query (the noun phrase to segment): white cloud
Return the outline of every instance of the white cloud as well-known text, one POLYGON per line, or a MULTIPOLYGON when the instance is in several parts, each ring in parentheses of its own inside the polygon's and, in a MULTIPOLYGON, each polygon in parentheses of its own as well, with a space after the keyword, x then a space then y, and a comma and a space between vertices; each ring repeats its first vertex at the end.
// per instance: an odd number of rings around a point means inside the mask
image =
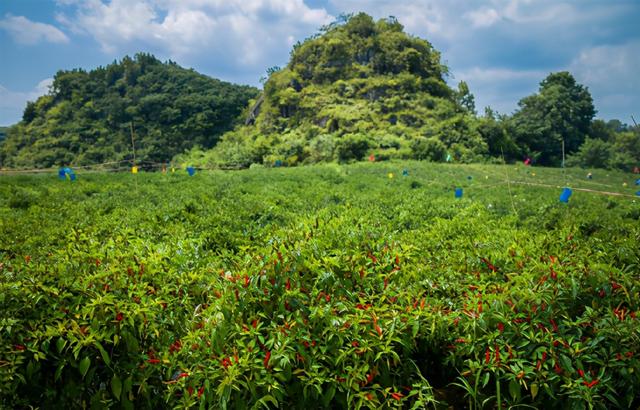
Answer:
POLYGON ((68 43, 69 39, 61 30, 52 25, 32 21, 22 16, 15 16, 7 14, 4 19, 0 19, 0 29, 6 30, 18 44, 33 45, 41 42, 60 43, 68 43))
POLYGON ((634 114, 640 104, 640 96, 638 92, 640 88, 640 80, 637 70, 640 65, 640 40, 618 45, 607 45, 588 48, 580 52, 567 69, 574 74, 578 82, 588 86, 590 91, 596 102, 596 107, 600 114, 608 118, 618 115, 626 115, 628 118, 619 118, 624 121, 628 121, 629 115, 634 114))
POLYGON ((72 15, 61 13, 56 18, 76 32, 84 32, 95 38, 106 53, 117 54, 132 44, 140 44, 152 49, 160 50, 172 58, 184 60, 204 54, 217 55, 230 63, 249 64, 262 64, 277 48, 289 49, 290 43, 289 36, 306 36, 333 19, 326 10, 310 8, 301 0, 86 0, 62 0, 64 4, 75 3, 78 9, 72 15))
POLYGON ((611 45, 599 46, 586 49, 580 52, 570 65, 570 71, 574 72, 580 79, 586 83, 596 86, 604 85, 616 87, 620 90, 628 89, 630 85, 640 86, 640 81, 637 70, 640 65, 640 41, 636 41, 625 44, 619 45, 611 45))
POLYGON ((472 25, 475 27, 488 27, 499 21, 501 18, 500 14, 493 8, 488 8, 484 9, 480 9, 465 13, 464 17, 471 21, 472 25))
POLYGON ((22 113, 28 101, 34 101, 39 97, 48 93, 49 92, 49 88, 53 82, 53 78, 46 78, 38 83, 32 90, 24 92, 18 91, 13 91, 0 84, 0 121, 4 122, 0 124, 1 125, 9 125, 9 123, 15 122, 22 117, 22 113))
POLYGON ((500 82, 522 80, 533 80, 541 81, 548 73, 540 70, 519 70, 500 68, 486 68, 474 67, 469 69, 458 71, 455 77, 465 81, 478 81, 486 83, 500 82))

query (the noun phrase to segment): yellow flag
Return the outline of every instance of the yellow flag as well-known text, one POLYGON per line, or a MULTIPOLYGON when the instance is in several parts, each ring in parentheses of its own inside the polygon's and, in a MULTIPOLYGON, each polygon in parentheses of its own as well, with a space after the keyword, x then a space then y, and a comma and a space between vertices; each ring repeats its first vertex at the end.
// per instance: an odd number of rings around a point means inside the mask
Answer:
POLYGON ((394 174, 393 173, 389 173, 388 176, 388 178, 392 179, 394 176, 394 174))
POLYGON ((131 170, 131 171, 133 174, 137 174, 138 172, 138 168, 137 166, 133 166, 131 170))

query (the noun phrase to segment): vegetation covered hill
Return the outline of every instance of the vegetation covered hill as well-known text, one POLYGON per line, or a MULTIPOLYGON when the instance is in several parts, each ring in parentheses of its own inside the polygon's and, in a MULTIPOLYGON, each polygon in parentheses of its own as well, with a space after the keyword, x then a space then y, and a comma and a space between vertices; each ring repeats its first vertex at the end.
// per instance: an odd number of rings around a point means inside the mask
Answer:
POLYGON ((550 166, 561 166, 562 146, 574 165, 632 170, 640 161, 640 129, 625 126, 618 121, 593 120, 597 110, 587 87, 578 83, 569 72, 552 73, 541 80, 539 92, 521 99, 514 115, 500 115, 487 107, 484 116, 476 116, 474 97, 465 82, 460 82, 455 90, 446 85, 447 68, 440 62, 440 55, 428 41, 405 34, 402 25, 392 17, 374 22, 370 16, 362 13, 349 16, 321 29, 320 33, 294 46, 289 63, 283 69, 271 68, 262 93, 248 108, 245 124, 224 136, 219 144, 211 151, 194 150, 178 160, 204 166, 241 167, 257 163, 294 165, 300 163, 359 160, 372 154, 378 159, 398 158, 443 161, 447 158, 463 162, 484 161, 502 157, 509 161, 531 158, 534 163, 550 166))
MULTIPOLYGON (((220 165, 245 166, 255 163, 281 161, 291 164, 332 160, 359 160, 373 152, 381 159, 397 157, 436 160, 444 160, 448 151, 462 160, 474 160, 487 153, 487 146, 471 123, 473 118, 467 85, 461 84, 461 91, 452 90, 446 83, 447 68, 440 62, 440 53, 427 41, 404 33, 402 25, 392 17, 374 22, 369 15, 362 13, 322 28, 320 34, 294 46, 289 63, 282 69, 271 69, 262 94, 253 104, 247 114, 246 124, 227 134, 212 153, 204 154, 202 161, 220 165)), ((197 160, 198 152, 190 157, 197 160)))
POLYGON ((87 72, 82 70, 60 71, 55 75, 50 93, 27 105, 21 122, 8 130, 6 141, 0 147, 0 164, 5 167, 43 167, 66 164, 84 165, 131 158, 131 124, 135 134, 137 158, 143 161, 167 161, 177 154, 196 145, 208 148, 214 146, 220 136, 231 128, 250 98, 256 97, 257 89, 223 82, 183 68, 172 62, 164 63, 147 54, 138 54, 133 58, 125 57, 121 61, 87 72))

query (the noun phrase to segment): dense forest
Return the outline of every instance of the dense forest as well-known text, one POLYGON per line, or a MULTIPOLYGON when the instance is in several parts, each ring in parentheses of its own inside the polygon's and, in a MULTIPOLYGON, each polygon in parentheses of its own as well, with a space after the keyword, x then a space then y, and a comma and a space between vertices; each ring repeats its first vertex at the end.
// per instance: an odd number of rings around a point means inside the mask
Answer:
POLYGON ((257 95, 258 90, 252 87, 236 85, 220 81, 181 67, 172 62, 163 63, 148 54, 137 54, 134 58, 126 57, 119 61, 88 72, 82 70, 60 71, 56 74, 49 94, 27 104, 22 121, 7 130, 7 137, 0 147, 0 164, 4 167, 45 167, 64 164, 85 165, 132 158, 132 130, 134 135, 137 159, 141 161, 166 161, 195 145, 207 148, 213 147, 221 135, 230 129, 249 100, 257 95))
POLYGON ((255 164, 292 165, 329 161, 349 162, 374 157, 378 160, 399 158, 435 161, 484 162, 518 161, 527 158, 538 165, 561 166, 564 147, 567 165, 631 170, 640 165, 640 127, 595 118, 597 111, 588 88, 577 82, 570 72, 555 72, 542 79, 537 93, 521 98, 513 115, 499 114, 487 106, 481 116, 477 113, 473 94, 463 80, 454 87, 448 86, 449 70, 441 61, 440 53, 426 40, 406 34, 402 25, 393 17, 376 21, 364 13, 345 15, 293 47, 287 66, 268 68, 262 92, 254 88, 229 84, 186 70, 171 62, 163 63, 146 53, 88 72, 80 70, 57 72, 51 92, 26 106, 22 122, 8 129, 4 143, 0 141, 0 167, 43 167, 66 164, 81 165, 131 158, 131 131, 135 134, 137 155, 140 161, 175 161, 204 167, 241 168, 255 164))

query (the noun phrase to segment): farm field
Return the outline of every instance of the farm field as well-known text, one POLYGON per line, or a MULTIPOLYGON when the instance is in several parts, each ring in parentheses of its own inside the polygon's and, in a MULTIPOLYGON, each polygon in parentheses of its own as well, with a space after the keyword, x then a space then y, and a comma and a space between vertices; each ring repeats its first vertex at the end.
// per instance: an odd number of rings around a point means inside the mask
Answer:
POLYGON ((573 409, 636 408, 640 405, 640 196, 632 174, 599 170, 587 181, 585 170, 489 165, 460 165, 393 161, 380 163, 331 164, 292 168, 257 168, 241 171, 200 171, 190 178, 184 170, 173 173, 79 173, 76 181, 59 180, 56 174, 0 176, 0 407, 85 408, 551 408, 573 409), (568 204, 558 201, 563 186, 575 188, 568 204), (463 188, 462 198, 454 198, 454 188, 463 188), (623 194, 609 196, 586 190, 623 194))

